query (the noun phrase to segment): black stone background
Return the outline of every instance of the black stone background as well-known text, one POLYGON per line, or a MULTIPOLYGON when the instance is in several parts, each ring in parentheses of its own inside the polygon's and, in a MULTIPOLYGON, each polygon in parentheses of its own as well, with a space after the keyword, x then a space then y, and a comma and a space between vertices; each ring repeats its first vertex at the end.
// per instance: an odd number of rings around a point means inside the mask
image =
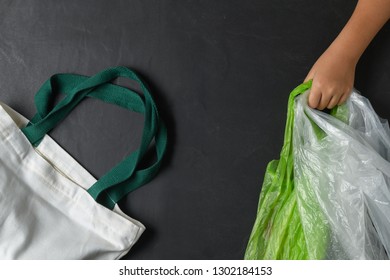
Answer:
MULTIPOLYGON (((62 72, 91 75, 107 67, 122 65, 130 67, 139 72, 150 85, 161 113, 169 128, 169 151, 160 174, 154 181, 127 196, 120 204, 126 213, 144 223, 147 230, 126 257, 130 259, 242 259, 256 214, 258 199, 266 165, 271 160, 279 157, 283 139, 288 93, 304 79, 311 66, 337 35, 353 11, 356 1, 316 0, 248 0, 184 1, 154 0, 126 1, 90 0, 28 1, 0 0, 0 99, 30 119, 34 115, 33 96, 43 82, 53 74, 62 72)), ((52 137, 94 175, 99 178, 139 144, 143 118, 136 114, 89 98, 81 104, 63 123, 51 133, 52 137)), ((386 25, 361 58, 356 73, 356 88, 369 98, 380 117, 390 119, 390 26, 386 25)))

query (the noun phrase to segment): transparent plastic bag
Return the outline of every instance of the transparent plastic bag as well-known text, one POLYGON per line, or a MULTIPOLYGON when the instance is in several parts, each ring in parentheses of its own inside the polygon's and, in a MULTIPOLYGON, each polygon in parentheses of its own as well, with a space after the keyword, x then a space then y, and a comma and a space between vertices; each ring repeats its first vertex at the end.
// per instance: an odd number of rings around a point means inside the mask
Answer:
MULTIPOLYGON (((294 160, 294 176, 298 205, 304 231, 310 232, 312 225, 310 203, 318 203, 324 217, 315 217, 324 221, 318 223, 324 225, 327 231, 327 248, 325 258, 332 259, 388 259, 390 251, 390 133, 388 122, 378 117, 367 99, 354 91, 344 107, 340 108, 342 112, 333 116, 320 111, 311 109, 307 104, 307 92, 297 97, 295 103, 295 118, 293 134, 294 160)), ((310 247, 316 248, 315 244, 307 244, 310 253, 310 247)))
POLYGON ((271 162, 267 168, 259 205, 258 213, 245 255, 245 259, 389 259, 390 249, 390 131, 387 121, 379 118, 371 106, 368 100, 355 91, 344 105, 338 107, 329 114, 310 108, 307 104, 308 90, 311 84, 307 83, 296 88, 290 96, 288 119, 286 127, 285 141, 280 160, 271 162))

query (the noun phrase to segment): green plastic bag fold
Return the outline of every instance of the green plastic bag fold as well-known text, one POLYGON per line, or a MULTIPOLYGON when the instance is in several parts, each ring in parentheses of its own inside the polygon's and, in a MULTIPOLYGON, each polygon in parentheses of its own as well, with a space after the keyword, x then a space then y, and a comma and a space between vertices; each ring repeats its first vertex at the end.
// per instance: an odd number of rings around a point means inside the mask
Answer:
POLYGON ((378 117, 367 99, 354 91, 345 105, 337 107, 329 114, 310 108, 307 104, 307 96, 312 82, 308 82, 299 86, 291 92, 289 99, 284 143, 279 160, 271 161, 268 165, 265 174, 255 223, 245 253, 245 259, 388 259, 390 247, 390 132, 387 122, 378 117))

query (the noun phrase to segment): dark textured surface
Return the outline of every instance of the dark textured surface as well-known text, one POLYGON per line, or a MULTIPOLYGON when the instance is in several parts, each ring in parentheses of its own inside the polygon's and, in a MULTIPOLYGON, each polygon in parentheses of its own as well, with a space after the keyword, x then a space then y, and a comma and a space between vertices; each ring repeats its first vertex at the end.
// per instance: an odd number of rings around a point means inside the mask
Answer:
MULTIPOLYGON (((133 259, 241 259, 255 218, 259 193, 267 161, 278 157, 282 145, 288 93, 302 81, 312 65, 340 31, 352 12, 356 1, 290 0, 265 1, 261 0, 245 1, 75 1, 2 1, 0 7, 0 99, 30 119, 34 113, 33 96, 43 82, 53 73, 66 72, 90 75, 110 66, 125 65, 138 71, 149 82, 161 113, 169 128, 170 145, 169 152, 160 174, 154 181, 133 193, 121 202, 122 209, 128 214, 144 223, 148 229, 126 258, 133 259)), ((60 144, 93 174, 99 177, 138 145, 142 128, 142 117, 122 109, 93 100, 86 100, 51 134, 60 144)), ((356 88, 369 98, 380 116, 390 119, 390 29, 387 25, 367 50, 358 66, 356 78, 356 88)))

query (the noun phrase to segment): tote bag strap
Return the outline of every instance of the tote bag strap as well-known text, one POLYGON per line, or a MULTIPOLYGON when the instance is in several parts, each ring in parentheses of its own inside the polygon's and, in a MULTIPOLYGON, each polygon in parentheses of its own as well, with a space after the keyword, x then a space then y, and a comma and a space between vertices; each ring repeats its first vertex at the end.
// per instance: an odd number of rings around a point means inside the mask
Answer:
POLYGON ((97 202, 112 209, 119 200, 130 192, 152 180, 157 174, 167 147, 167 133, 165 125, 159 116, 156 106, 150 93, 145 84, 134 71, 124 67, 116 67, 107 69, 91 77, 68 74, 59 74, 52 77, 44 84, 35 96, 35 101, 37 109, 37 113, 28 125, 22 131, 34 146, 38 146, 42 138, 71 112, 84 98, 89 96, 100 99, 108 103, 112 103, 130 110, 144 114, 144 127, 140 147, 98 180, 88 191, 97 202), (124 77, 138 82, 143 92, 143 97, 129 89, 111 84, 110 82, 119 77, 124 77), (153 140, 157 158, 155 162, 146 168, 140 169, 139 164, 147 151, 153 140), (54 88, 58 92, 66 92, 65 96, 54 108, 50 109, 50 103, 54 88))
MULTIPOLYGON (((55 74, 43 84, 39 91, 35 95, 34 99, 37 111, 36 115, 30 120, 30 123, 34 124, 38 122, 48 115, 52 109, 52 105, 56 96, 53 92, 69 95, 73 91, 75 87, 84 82, 90 77, 72 74, 55 74)), ((93 90, 88 92, 86 96, 96 98, 108 103, 114 104, 124 108, 129 109, 135 112, 143 114, 145 109, 144 102, 140 95, 131 90, 131 89, 115 85, 110 83, 106 83, 94 88, 93 90)))

